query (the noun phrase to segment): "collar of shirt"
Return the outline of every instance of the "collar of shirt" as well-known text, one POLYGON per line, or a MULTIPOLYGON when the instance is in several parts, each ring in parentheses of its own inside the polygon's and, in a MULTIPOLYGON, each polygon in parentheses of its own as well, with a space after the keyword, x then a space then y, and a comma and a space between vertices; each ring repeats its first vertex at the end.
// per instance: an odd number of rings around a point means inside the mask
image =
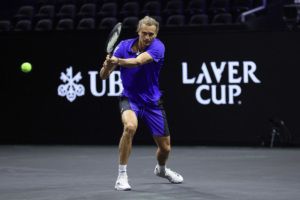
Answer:
MULTIPOLYGON (((141 52, 136 52, 132 51, 132 47, 139 38, 137 37, 133 39, 132 40, 130 43, 130 45, 128 45, 127 51, 132 54, 137 54, 138 56, 141 52)), ((148 45, 150 46, 146 47, 144 51, 143 52, 144 52, 152 45, 148 45)))
POLYGON ((138 37, 133 39, 132 40, 128 46, 127 51, 130 53, 134 54, 137 53, 132 51, 132 47, 134 44, 138 39, 138 37))

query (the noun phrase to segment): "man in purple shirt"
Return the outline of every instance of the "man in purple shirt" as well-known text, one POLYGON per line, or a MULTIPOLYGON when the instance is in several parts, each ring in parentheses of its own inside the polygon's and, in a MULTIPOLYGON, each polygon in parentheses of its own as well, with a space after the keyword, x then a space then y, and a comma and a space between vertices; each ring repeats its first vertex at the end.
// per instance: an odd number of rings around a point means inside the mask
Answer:
POLYGON ((160 40, 156 38, 159 28, 159 23, 153 18, 147 16, 139 21, 137 29, 138 37, 121 41, 114 51, 113 55, 107 55, 100 72, 100 77, 105 80, 115 68, 116 66, 120 66, 120 70, 122 82, 124 89, 120 98, 120 107, 123 126, 123 133, 119 145, 119 174, 115 185, 115 189, 120 190, 130 190, 131 188, 128 182, 127 169, 127 165, 132 147, 132 141, 138 125, 138 118, 143 120, 149 128, 158 147, 156 154, 158 163, 155 168, 154 173, 158 176, 168 179, 172 183, 182 183, 183 179, 181 175, 173 171, 166 167, 166 162, 171 148, 169 131, 167 123, 166 116, 161 100, 161 93, 159 89, 159 74, 164 62, 164 55, 165 49, 164 45, 160 40))

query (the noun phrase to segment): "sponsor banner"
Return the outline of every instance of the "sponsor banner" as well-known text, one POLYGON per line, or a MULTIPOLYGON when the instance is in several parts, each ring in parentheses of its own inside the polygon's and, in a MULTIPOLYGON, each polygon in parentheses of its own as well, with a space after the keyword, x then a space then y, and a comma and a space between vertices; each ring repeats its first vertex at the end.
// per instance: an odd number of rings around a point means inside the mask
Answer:
POLYGON ((240 62, 236 61, 222 61, 219 65, 215 62, 202 63, 199 74, 195 76, 191 74, 189 78, 188 69, 188 62, 182 62, 182 84, 192 84, 199 85, 195 92, 195 95, 197 102, 203 105, 213 104, 217 105, 236 104, 234 103, 242 104, 241 100, 236 100, 242 93, 242 89, 241 85, 251 82, 258 84, 262 82, 256 77, 255 72, 257 68, 255 62, 251 61, 244 61, 240 62), (222 79, 226 79, 224 84, 220 83, 222 79), (242 71, 241 75, 239 75, 239 71, 242 71))
MULTIPOLYGON (((188 32, 184 35, 162 31, 159 36, 166 46, 165 65, 161 71, 160 84, 169 125, 174 144, 243 144, 260 145, 269 141, 274 126, 273 119, 284 121, 285 129, 279 134, 284 135, 288 130, 293 136, 293 143, 300 144, 300 132, 296 117, 300 102, 297 85, 300 59, 297 50, 300 39, 297 34, 290 32, 214 32, 188 32)), ((122 131, 118 99, 123 89, 119 70, 114 71, 107 80, 101 80, 99 76, 100 66, 105 57, 104 47, 107 32, 67 34, 66 33, 44 34, 31 33, 25 36, 21 35, 1 36, 0 40, 4 45, 1 51, 5 68, 1 82, 2 90, 4 127, 10 129, 10 133, 1 135, 1 143, 76 143, 117 144, 122 131), (20 64, 27 60, 32 63, 32 71, 26 74, 20 71, 20 64)), ((153 144, 152 138, 141 120, 135 142, 153 144)))

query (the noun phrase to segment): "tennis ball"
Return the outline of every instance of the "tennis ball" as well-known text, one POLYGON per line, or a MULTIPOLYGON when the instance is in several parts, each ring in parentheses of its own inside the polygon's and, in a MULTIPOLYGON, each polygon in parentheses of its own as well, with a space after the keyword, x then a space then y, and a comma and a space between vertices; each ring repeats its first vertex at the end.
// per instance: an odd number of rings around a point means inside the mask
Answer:
POLYGON ((23 62, 25 63, 22 63, 21 68, 22 72, 28 73, 29 72, 32 70, 32 66, 31 63, 27 62, 23 62))

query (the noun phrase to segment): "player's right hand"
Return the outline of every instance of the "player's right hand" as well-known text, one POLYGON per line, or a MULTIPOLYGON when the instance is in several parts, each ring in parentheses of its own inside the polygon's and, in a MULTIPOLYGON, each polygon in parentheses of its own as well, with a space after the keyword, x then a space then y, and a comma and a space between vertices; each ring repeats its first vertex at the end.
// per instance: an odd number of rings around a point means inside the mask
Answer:
POLYGON ((107 54, 106 59, 107 60, 109 60, 112 56, 112 54, 107 54))
POLYGON ((105 64, 106 62, 106 67, 111 68, 113 67, 113 63, 111 58, 112 58, 110 54, 109 53, 106 57, 105 64))

